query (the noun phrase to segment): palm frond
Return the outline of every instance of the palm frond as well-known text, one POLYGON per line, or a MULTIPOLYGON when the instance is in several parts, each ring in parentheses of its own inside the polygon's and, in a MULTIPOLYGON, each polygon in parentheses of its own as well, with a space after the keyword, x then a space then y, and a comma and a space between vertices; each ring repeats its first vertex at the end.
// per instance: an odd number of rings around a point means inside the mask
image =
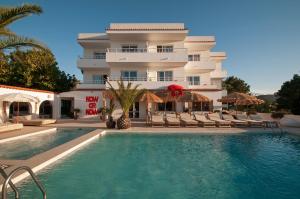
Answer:
POLYGON ((0 36, 15 36, 16 34, 7 28, 0 28, 0 36))
POLYGON ((8 8, 10 7, 1 7, 0 12, 0 27, 3 28, 8 25, 19 19, 20 19, 32 14, 38 14, 42 13, 42 9, 40 6, 32 4, 24 4, 24 5, 16 7, 8 8))
POLYGON ((139 85, 132 86, 134 85, 130 82, 129 81, 125 87, 124 81, 120 80, 122 81, 117 81, 118 89, 113 88, 113 86, 109 83, 111 82, 107 82, 110 87, 111 88, 109 88, 112 93, 117 101, 118 101, 122 109, 124 114, 127 115, 129 111, 130 108, 133 104, 145 91, 145 89, 139 89, 139 85))
POLYGON ((30 38, 17 36, 10 36, 6 38, 0 40, 0 50, 15 48, 22 47, 30 47, 37 48, 42 50, 51 51, 45 46, 47 45, 42 44, 42 43, 30 38))

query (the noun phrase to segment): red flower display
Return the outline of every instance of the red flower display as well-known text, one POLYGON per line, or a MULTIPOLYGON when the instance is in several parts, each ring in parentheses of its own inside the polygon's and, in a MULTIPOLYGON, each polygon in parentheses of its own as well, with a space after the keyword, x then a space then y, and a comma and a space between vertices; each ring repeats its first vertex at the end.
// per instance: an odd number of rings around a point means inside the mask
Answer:
POLYGON ((183 95, 183 87, 179 85, 173 84, 168 86, 168 90, 171 92, 171 96, 174 97, 178 97, 183 95))

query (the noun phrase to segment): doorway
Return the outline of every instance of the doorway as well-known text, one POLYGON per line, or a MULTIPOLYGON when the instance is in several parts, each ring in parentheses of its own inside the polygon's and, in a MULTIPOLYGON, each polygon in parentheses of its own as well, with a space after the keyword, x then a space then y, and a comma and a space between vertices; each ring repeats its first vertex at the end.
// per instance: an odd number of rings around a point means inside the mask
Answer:
POLYGON ((74 118, 73 112, 74 106, 74 99, 72 98, 63 98, 65 99, 61 99, 61 118, 64 119, 70 118, 74 118))
POLYGON ((129 112, 129 118, 139 118, 139 102, 136 102, 130 107, 129 112))

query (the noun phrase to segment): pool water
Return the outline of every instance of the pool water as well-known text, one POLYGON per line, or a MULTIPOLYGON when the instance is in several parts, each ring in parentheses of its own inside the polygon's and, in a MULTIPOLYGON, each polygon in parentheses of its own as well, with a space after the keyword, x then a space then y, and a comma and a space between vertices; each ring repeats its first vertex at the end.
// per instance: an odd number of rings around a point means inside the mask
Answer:
POLYGON ((39 134, 24 138, 3 143, 0 144, 0 159, 27 159, 37 154, 44 152, 78 137, 87 133, 95 129, 93 128, 67 128, 63 129, 59 129, 55 131, 47 133, 39 134))
MULTIPOLYGON (((269 198, 276 199, 298 199, 300 195, 300 137, 287 134, 261 134, 257 133, 234 135, 207 135, 185 134, 135 134, 128 133, 106 135, 93 143, 57 164, 37 175, 46 188, 48 199, 132 199, 136 198, 147 199, 214 199, 255 199, 269 198)), ((24 198, 38 198, 40 194, 31 181, 25 181, 20 188, 24 198)))

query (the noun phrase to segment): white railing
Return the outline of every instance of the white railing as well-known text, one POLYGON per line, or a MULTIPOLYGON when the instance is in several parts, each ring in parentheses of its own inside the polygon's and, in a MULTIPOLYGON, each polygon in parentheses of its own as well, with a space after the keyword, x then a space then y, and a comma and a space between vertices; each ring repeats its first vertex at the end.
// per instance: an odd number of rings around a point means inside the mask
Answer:
POLYGON ((103 80, 84 80, 84 81, 79 84, 105 84, 105 81, 103 80))
POLYGON ((121 81, 119 80, 128 81, 141 81, 152 82, 169 81, 185 81, 185 78, 183 77, 166 77, 162 78, 158 77, 148 77, 144 76, 130 77, 111 76, 109 78, 110 81, 121 81))
POLYGON ((185 48, 175 48, 167 49, 169 48, 164 49, 156 48, 109 48, 108 47, 107 52, 120 53, 170 53, 183 52, 187 52, 187 49, 185 48))
POLYGON ((106 59, 106 55, 94 55, 96 56, 92 55, 94 56, 78 56, 78 59, 101 59, 105 60, 106 59))

